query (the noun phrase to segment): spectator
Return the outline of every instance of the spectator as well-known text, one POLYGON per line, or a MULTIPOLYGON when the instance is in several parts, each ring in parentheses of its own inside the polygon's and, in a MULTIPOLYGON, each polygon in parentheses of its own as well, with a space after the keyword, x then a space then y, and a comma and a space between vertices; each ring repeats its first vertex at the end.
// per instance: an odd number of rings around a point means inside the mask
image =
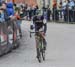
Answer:
POLYGON ((44 10, 43 15, 43 16, 47 21, 47 10, 44 10))
POLYGON ((67 21, 67 14, 65 13, 67 13, 66 9, 67 1, 65 0, 62 4, 62 8, 64 17, 64 21, 67 21))
MULTIPOLYGON (((74 11, 73 18, 73 22, 75 22, 75 5, 74 6, 74 11)), ((75 4, 75 0, 74 3, 75 4)))
POLYGON ((59 19, 59 15, 57 9, 57 5, 56 2, 53 6, 53 19, 54 21, 58 21, 59 19))
POLYGON ((14 16, 14 10, 13 6, 14 6, 12 2, 9 2, 9 4, 8 2, 6 6, 8 7, 6 9, 8 14, 10 17, 14 16))
POLYGON ((32 16, 32 12, 33 12, 31 7, 30 6, 29 13, 29 20, 31 20, 32 16))
POLYGON ((62 17, 62 0, 59 4, 60 16, 61 19, 62 17))
POLYGON ((51 21, 50 20, 51 11, 49 7, 47 9, 47 21, 51 21))
POLYGON ((72 0, 68 0, 68 4, 69 10, 69 22, 72 22, 73 20, 73 13, 74 1, 72 0))
POLYGON ((15 14, 17 21, 16 20, 17 23, 20 35, 21 39, 22 37, 21 26, 21 22, 20 17, 21 19, 19 9, 17 9, 15 13, 15 14))
POLYGON ((0 9, 0 22, 4 22, 5 21, 4 16, 4 14, 3 9, 0 9))
POLYGON ((10 16, 9 18, 6 8, 6 3, 4 2, 2 2, 2 7, 4 15, 4 17, 5 21, 6 21, 10 20, 10 16))
POLYGON ((30 6, 28 6, 27 9, 27 20, 29 20, 29 18, 30 6))
POLYGON ((34 15, 38 14, 37 13, 38 8, 39 10, 38 6, 35 6, 34 11, 34 15))

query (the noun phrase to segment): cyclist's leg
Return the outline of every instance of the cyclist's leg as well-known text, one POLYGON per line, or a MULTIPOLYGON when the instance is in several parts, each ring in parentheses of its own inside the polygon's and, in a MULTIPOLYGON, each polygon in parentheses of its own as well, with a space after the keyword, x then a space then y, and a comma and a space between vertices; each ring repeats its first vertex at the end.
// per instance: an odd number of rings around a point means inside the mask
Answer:
POLYGON ((40 32, 42 39, 43 37, 43 43, 45 51, 46 49, 47 43, 45 37, 45 35, 44 34, 40 32))
POLYGON ((40 33, 42 38, 43 38, 43 43, 45 51, 46 49, 47 43, 45 37, 46 36, 42 33, 40 33))
POLYGON ((47 44, 46 39, 43 39, 44 50, 46 50, 47 44))
POLYGON ((39 54, 38 50, 39 52, 38 43, 37 36, 35 36, 36 46, 36 53, 37 53, 36 57, 39 58, 38 52, 39 54))

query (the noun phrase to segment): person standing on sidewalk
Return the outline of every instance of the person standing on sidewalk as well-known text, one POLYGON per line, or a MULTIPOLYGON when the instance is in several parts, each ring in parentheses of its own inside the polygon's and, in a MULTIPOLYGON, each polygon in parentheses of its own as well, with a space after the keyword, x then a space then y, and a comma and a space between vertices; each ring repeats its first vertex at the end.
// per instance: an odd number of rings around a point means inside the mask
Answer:
POLYGON ((66 12, 67 1, 65 0, 62 4, 62 8, 64 17, 64 21, 67 21, 67 10, 66 12))
POLYGON ((62 17, 62 0, 59 4, 60 16, 61 19, 62 17))
POLYGON ((53 21, 58 21, 59 19, 59 14, 57 10, 57 3, 53 4, 53 21))
POLYGON ((68 4, 69 10, 69 22, 73 22, 73 13, 74 1, 72 0, 68 0, 68 4))
POLYGON ((50 20, 51 11, 49 7, 47 9, 47 21, 51 21, 50 20))

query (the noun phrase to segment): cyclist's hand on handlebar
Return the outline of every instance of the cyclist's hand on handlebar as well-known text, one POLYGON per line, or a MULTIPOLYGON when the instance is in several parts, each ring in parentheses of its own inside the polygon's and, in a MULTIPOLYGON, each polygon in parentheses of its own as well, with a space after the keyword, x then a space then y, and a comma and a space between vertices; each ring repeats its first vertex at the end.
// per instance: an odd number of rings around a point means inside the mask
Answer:
POLYGON ((45 37, 46 34, 43 32, 42 33, 45 37))

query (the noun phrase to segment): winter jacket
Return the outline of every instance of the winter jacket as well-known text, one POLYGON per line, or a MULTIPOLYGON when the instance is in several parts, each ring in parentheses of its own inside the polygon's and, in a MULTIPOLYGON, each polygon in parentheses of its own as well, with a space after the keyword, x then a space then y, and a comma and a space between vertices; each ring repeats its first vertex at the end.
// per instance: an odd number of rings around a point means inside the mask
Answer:
POLYGON ((9 2, 8 4, 7 2, 7 8, 6 9, 9 16, 13 15, 12 16, 15 14, 14 13, 13 3, 9 2))

